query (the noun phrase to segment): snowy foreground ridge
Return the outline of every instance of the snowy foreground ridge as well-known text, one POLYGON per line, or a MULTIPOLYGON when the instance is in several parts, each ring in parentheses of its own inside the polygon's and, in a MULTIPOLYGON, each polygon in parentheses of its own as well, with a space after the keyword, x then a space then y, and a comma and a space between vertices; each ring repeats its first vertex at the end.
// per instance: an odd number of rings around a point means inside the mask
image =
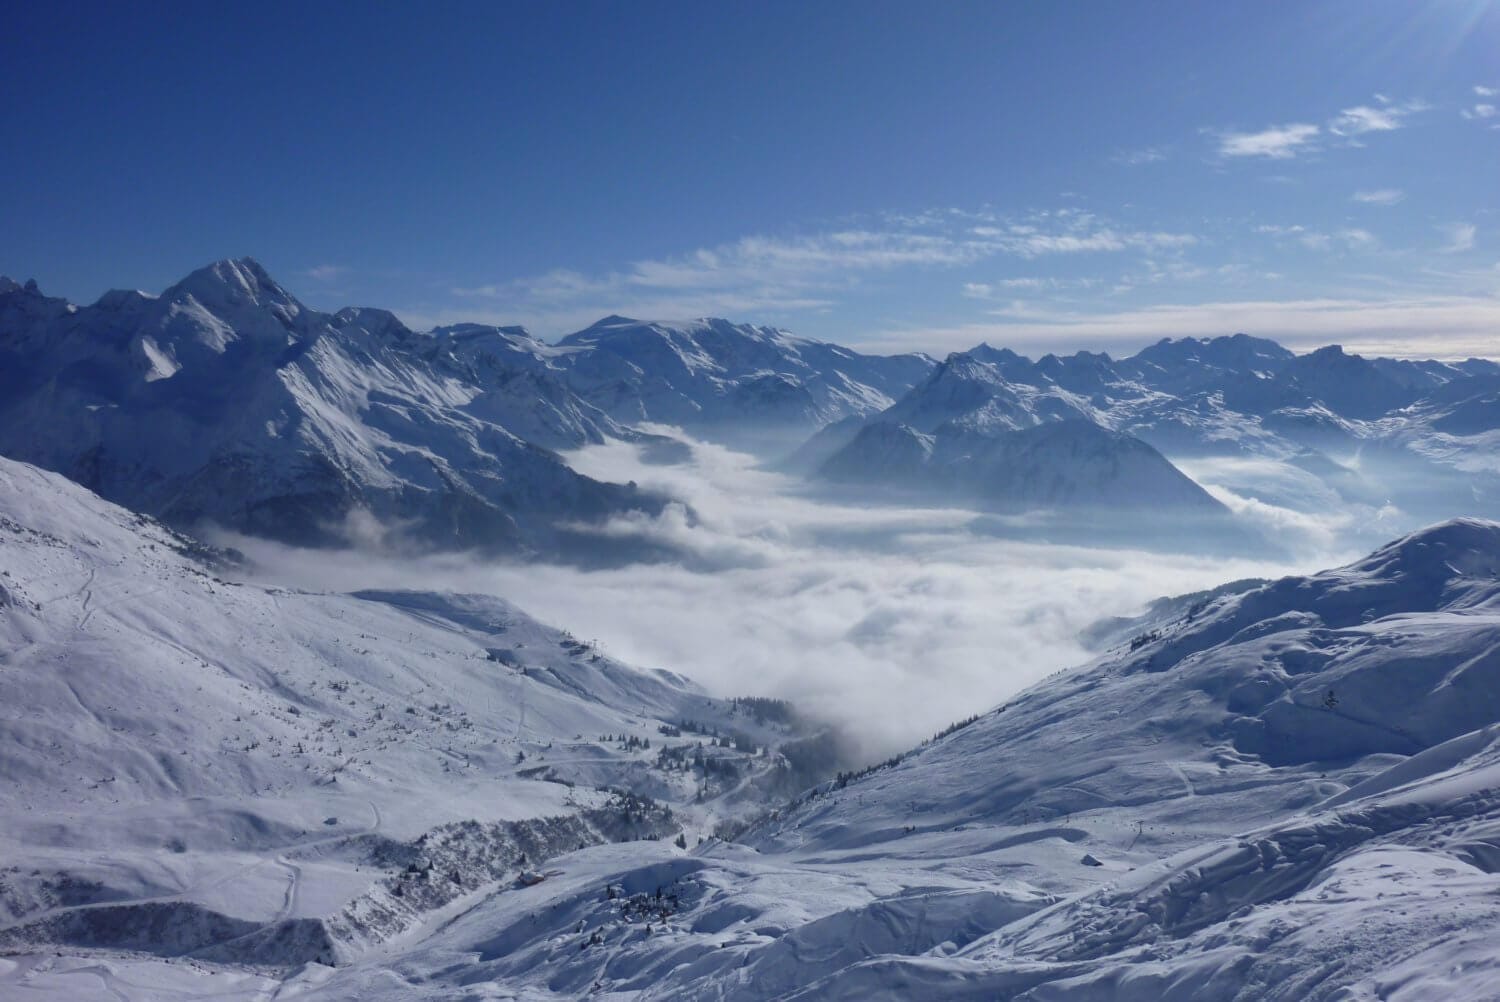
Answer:
POLYGON ((236 583, 232 561, 53 474, 0 459, 0 998, 7 999, 1239 999, 1483 999, 1500 989, 1500 523, 1458 519, 1421 530, 1337 570, 1212 597, 889 763, 804 789, 810 736, 780 707, 712 700, 678 677, 633 669, 495 599, 414 593, 318 595, 236 583))

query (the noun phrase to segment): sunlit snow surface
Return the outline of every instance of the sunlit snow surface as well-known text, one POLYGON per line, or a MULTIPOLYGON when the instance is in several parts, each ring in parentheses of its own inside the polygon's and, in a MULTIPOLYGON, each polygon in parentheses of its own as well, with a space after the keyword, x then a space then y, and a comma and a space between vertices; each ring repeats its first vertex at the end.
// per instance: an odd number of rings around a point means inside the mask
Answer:
MULTIPOLYGON (((709 697, 678 675, 631 670, 588 643, 539 624, 498 598, 405 592, 328 595, 234 584, 201 548, 48 472, 0 459, 0 773, 6 778, 0 820, 0 951, 17 952, 38 941, 271 963, 341 954, 419 924, 427 898, 460 897, 496 877, 462 856, 487 840, 520 850, 535 842, 530 861, 498 856, 494 868, 514 872, 562 849, 628 835, 698 833, 755 801, 727 789, 701 804, 693 777, 656 765, 663 722, 692 719, 774 746, 786 736, 709 697), (443 863, 441 893, 390 892, 383 882, 404 866, 431 867, 443 863), (674 820, 634 807, 622 818, 603 788, 627 789, 682 808, 674 820), (576 820, 535 833, 505 827, 560 815, 576 820), (342 917, 330 943, 308 920, 342 917)), ((772 760, 724 749, 749 786, 772 760)), ((33 967, 7 967, 12 982, 33 967)))
MULTIPOLYGON (((817 790, 747 828, 734 844, 695 840, 714 817, 601 733, 659 736, 659 719, 730 712, 676 678, 642 673, 590 654, 500 601, 411 594, 360 598, 241 585, 177 552, 184 542, 48 473, 0 464, 4 660, 0 670, 5 857, 0 996, 8 998, 616 998, 1437 999, 1494 997, 1500 885, 1500 525, 1477 521, 1445 522, 1340 569, 1219 598, 1146 628, 1086 667, 1057 674, 894 764, 817 790), (652 784, 690 826, 689 850, 658 839, 575 848, 558 837, 535 885, 496 878, 407 915, 390 898, 393 847, 462 818, 495 823, 596 806, 602 784, 652 784), (573 788, 520 775, 543 761, 581 782, 573 788), (326 957, 307 952, 313 927, 336 932, 326 957), (519 675, 504 660, 519 652, 536 670, 519 675)), ((435 892, 478 839, 478 827, 430 837, 431 871, 403 877, 404 902, 435 892)), ((992 664, 1009 651, 975 651, 992 664)))
MULTIPOLYGON (((1061 675, 891 767, 821 792, 753 829, 738 845, 710 845, 683 859, 616 848, 579 857, 567 880, 492 899, 406 955, 394 969, 411 997, 441 997, 465 984, 541 998, 596 992, 619 998, 1025 998, 1029 999, 1494 998, 1494 938, 1500 918, 1500 729, 1494 726, 1500 670, 1500 525, 1458 521, 1415 535, 1341 571, 1281 582, 1219 602, 1082 670, 1061 675), (600 883, 676 894, 675 912, 650 930, 603 894, 600 883)), ((392 982, 388 961, 370 962, 336 974, 328 989, 378 996, 392 982)))

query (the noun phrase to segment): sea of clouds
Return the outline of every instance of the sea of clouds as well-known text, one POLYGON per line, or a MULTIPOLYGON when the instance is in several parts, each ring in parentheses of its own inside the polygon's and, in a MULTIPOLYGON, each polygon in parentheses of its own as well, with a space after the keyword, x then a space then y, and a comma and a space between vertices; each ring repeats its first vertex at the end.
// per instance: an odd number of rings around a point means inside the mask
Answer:
POLYGON ((786 698, 849 733, 862 757, 873 758, 910 746, 955 720, 988 709, 1050 673, 1091 659, 1079 633, 1102 618, 1137 614, 1155 597, 1194 591, 1244 577, 1272 577, 1318 569, 1352 555, 1309 544, 1296 561, 1235 559, 1018 540, 993 535, 995 521, 961 509, 856 503, 817 496, 801 480, 763 468, 749 455, 693 441, 689 460, 671 465, 653 464, 636 444, 613 442, 568 454, 569 463, 590 476, 618 482, 631 481, 677 499, 658 516, 621 518, 593 531, 667 546, 682 558, 601 569, 499 562, 452 555, 394 557, 367 550, 305 552, 242 537, 228 540, 249 555, 262 577, 303 587, 340 590, 391 587, 493 593, 637 666, 678 671, 720 695, 766 695, 786 698))

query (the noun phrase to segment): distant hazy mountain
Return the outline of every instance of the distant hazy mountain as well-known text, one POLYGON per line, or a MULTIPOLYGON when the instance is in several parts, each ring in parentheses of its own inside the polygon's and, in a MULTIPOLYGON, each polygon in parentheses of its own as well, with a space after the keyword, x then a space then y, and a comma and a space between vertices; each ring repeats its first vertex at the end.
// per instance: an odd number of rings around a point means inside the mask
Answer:
MULTIPOLYGON (((1500 513, 1500 485, 1488 435, 1500 429, 1500 408, 1490 406, 1500 367, 1482 359, 1458 364, 1363 358, 1333 346, 1299 356, 1268 340, 1239 335, 1209 339, 1164 340, 1118 362, 1103 354, 1048 355, 1036 361, 986 345, 951 355, 889 408, 877 414, 830 424, 796 450, 792 467, 847 483, 918 485, 958 498, 987 496, 1001 503, 1038 503, 1049 494, 1062 503, 1096 500, 1088 488, 1067 486, 1078 471, 1058 452, 1056 469, 1048 469, 1044 449, 1028 471, 1015 466, 1018 434, 1053 422, 1097 428, 1092 440, 1147 443, 1154 459, 1141 468, 1149 478, 1166 462, 1155 450, 1172 457, 1265 458, 1289 464, 1316 476, 1330 492, 1377 505, 1389 499, 1419 516, 1474 511, 1500 513), (1009 477, 998 474, 1002 465, 1014 466, 1009 477), (1023 474, 1040 486, 1016 483, 1023 474)), ((1117 499, 1127 507, 1140 497, 1124 485, 1117 499)), ((1138 447, 1119 459, 1124 465, 1146 456, 1138 447)), ((1184 496, 1150 498, 1147 503, 1173 505, 1184 496)), ((1164 482, 1177 485, 1183 478, 1174 469, 1164 482)))
POLYGON ((846 483, 873 483, 957 499, 972 499, 1003 510, 1047 508, 1085 508, 1126 517, 1129 513, 1172 511, 1179 514, 1226 515, 1224 507, 1145 442, 1083 419, 1048 422, 1014 430, 980 431, 947 424, 928 435, 903 424, 879 422, 864 426, 852 442, 826 461, 819 472, 823 478, 846 483))

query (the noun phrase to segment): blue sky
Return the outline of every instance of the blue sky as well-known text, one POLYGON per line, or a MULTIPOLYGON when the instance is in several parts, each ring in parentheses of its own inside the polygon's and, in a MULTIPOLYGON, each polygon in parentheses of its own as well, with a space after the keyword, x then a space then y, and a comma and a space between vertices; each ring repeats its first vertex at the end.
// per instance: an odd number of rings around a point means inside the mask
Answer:
POLYGON ((1252 331, 1302 346, 1332 342, 1398 354, 1500 355, 1500 10, 1497 0, 1305 2, 854 3, 264 4, 242 7, 13 4, 0 39, 6 142, 0 153, 0 271, 85 303, 115 285, 158 290, 210 259, 251 254, 312 306, 386 305, 417 326, 467 319, 526 324, 550 338, 613 312, 659 319, 719 314, 876 349, 955 350, 983 340, 1027 350, 1134 349, 1161 336, 1252 331))

